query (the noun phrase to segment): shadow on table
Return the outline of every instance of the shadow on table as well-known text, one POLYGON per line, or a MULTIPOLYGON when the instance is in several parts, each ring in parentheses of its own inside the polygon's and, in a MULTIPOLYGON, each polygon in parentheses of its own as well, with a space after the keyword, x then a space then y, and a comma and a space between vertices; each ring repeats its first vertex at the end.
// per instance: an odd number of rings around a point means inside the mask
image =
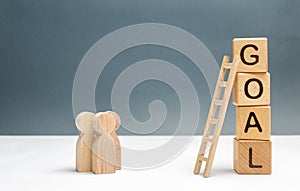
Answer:
POLYGON ((232 175, 236 174, 234 170, 235 169, 229 168, 214 168, 216 169, 212 169, 211 177, 212 176, 225 176, 232 175))
POLYGON ((73 174, 78 172, 73 168, 75 167, 66 167, 64 168, 56 169, 55 172, 58 173, 72 173, 73 174))

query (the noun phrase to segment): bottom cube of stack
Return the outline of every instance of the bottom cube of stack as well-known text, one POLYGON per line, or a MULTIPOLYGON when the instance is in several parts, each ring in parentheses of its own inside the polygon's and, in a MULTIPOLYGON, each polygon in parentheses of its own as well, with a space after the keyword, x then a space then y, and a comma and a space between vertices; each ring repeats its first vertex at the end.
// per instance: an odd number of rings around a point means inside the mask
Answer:
POLYGON ((242 174, 271 174, 272 172, 272 145, 271 141, 249 140, 237 140, 235 137, 234 142, 234 168, 237 173, 242 174))

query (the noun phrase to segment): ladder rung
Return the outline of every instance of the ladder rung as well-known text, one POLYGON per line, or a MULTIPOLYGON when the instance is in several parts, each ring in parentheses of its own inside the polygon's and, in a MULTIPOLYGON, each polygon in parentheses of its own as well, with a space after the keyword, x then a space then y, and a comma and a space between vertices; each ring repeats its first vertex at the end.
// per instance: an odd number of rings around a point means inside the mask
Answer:
POLYGON ((203 156, 203 155, 200 154, 198 157, 198 160, 201 161, 207 161, 208 159, 208 158, 203 156))
POLYGON ((194 174, 199 174, 201 167, 203 161, 205 161, 205 168, 203 174, 204 177, 208 177, 210 174, 215 153, 218 141, 224 121, 227 108, 230 97, 234 83, 240 59, 238 55, 235 55, 231 64, 228 56, 224 56, 222 63, 220 72, 214 95, 213 94, 214 99, 212 100, 210 109, 209 113, 205 127, 202 140, 198 154, 196 163, 194 169, 194 174), (217 119, 215 119, 215 115, 216 105, 221 105, 220 112, 218 115, 217 119), (212 124, 216 124, 213 136, 208 134, 212 131, 212 124), (228 80, 224 81, 227 74, 224 72, 228 72, 228 80), (224 89, 224 91, 223 98, 220 98, 220 95, 224 89), (206 152, 208 142, 211 142, 210 146, 206 152), (204 156, 208 151, 208 156, 204 157, 204 156), (220 87, 226 87, 223 89, 220 87))
POLYGON ((214 100, 214 104, 217 105, 222 105, 223 104, 223 100, 214 100))
POLYGON ((233 66, 229 63, 225 63, 221 66, 226 69, 229 69, 233 66))
POLYGON ((218 120, 218 119, 211 118, 210 121, 211 124, 216 124, 218 120))
POLYGON ((224 87, 228 86, 227 85, 227 81, 220 81, 219 84, 219 86, 224 87))
POLYGON ((213 142, 214 139, 209 137, 204 137, 201 139, 205 142, 213 142))

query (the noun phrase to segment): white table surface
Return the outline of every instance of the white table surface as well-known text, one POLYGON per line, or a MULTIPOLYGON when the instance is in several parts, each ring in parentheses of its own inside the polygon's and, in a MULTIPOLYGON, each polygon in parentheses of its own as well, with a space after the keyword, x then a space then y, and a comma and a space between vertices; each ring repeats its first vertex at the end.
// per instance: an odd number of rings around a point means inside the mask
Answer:
MULTIPOLYGON (((233 136, 221 136, 214 162, 212 173, 210 178, 205 178, 193 174, 193 168, 200 142, 200 137, 195 137, 187 149, 179 156, 169 163, 156 169, 134 171, 132 170, 121 170, 114 174, 104 175, 94 175, 90 173, 77 173, 75 170, 75 150, 76 136, 0 136, 0 186, 1 190, 49 190, 53 191, 60 190, 119 190, 138 191, 151 190, 184 190, 188 191, 197 190, 240 190, 244 191, 249 190, 287 190, 291 191, 295 190, 300 191, 300 177, 299 172, 300 168, 300 136, 272 136, 273 146, 273 171, 272 175, 239 175, 235 173, 232 166, 233 156, 233 136)), ((120 137, 121 142, 128 145, 137 143, 138 138, 133 136, 120 137)), ((149 144, 157 139, 161 141, 165 137, 144 137, 144 139, 149 139, 149 144)))

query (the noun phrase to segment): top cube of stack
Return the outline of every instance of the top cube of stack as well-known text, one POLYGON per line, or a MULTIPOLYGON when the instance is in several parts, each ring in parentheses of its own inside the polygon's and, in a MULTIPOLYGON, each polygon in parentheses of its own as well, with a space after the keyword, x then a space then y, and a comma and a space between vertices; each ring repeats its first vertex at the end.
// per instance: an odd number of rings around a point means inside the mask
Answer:
POLYGON ((235 55, 239 55, 241 59, 241 62, 238 68, 238 72, 244 72, 248 73, 255 72, 255 73, 260 72, 267 72, 268 70, 268 53, 267 42, 267 38, 261 37, 263 38, 239 38, 233 39, 232 44, 232 48, 233 56, 235 55))

